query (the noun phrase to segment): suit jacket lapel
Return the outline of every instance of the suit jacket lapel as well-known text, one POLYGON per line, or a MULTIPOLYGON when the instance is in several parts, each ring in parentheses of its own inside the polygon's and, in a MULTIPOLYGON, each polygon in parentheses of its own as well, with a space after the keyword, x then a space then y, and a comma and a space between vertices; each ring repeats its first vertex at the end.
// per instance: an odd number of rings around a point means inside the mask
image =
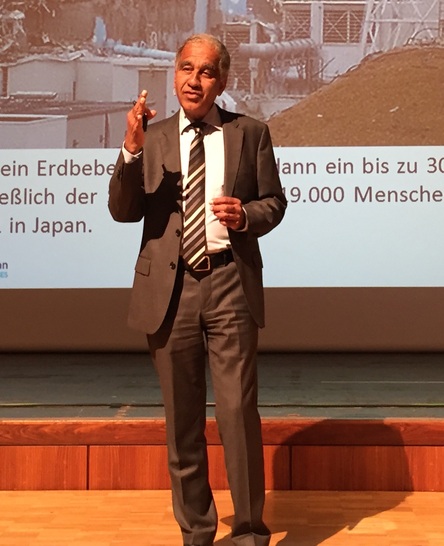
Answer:
POLYGON ((223 125, 224 137, 225 161, 225 195, 232 196, 239 166, 242 149, 244 134, 243 130, 239 128, 239 125, 236 119, 229 119, 224 115, 224 111, 220 109, 221 120, 223 125))
MULTIPOLYGON (((236 119, 226 113, 223 109, 219 109, 224 133, 225 169, 225 194, 231 196, 233 192, 239 166, 242 149, 244 134, 236 119)), ((179 129, 179 111, 171 117, 167 119, 163 129, 163 139, 161 143, 163 160, 166 169, 172 172, 181 172, 179 129)))
POLYGON ((161 143, 162 153, 164 168, 172 172, 181 172, 180 151, 179 128, 179 111, 171 117, 167 119, 163 129, 163 139, 161 143))

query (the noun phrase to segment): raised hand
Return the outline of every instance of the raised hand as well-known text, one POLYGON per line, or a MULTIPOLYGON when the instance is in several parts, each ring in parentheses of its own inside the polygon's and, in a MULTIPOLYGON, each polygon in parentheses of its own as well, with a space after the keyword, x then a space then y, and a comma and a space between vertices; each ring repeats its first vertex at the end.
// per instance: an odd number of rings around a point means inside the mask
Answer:
POLYGON ((127 113, 127 130, 126 132, 124 146, 127 151, 133 154, 137 153, 142 149, 144 142, 144 134, 143 121, 144 115, 148 121, 156 115, 156 111, 149 109, 146 105, 146 101, 148 93, 147 90, 142 90, 141 94, 131 110, 127 113))

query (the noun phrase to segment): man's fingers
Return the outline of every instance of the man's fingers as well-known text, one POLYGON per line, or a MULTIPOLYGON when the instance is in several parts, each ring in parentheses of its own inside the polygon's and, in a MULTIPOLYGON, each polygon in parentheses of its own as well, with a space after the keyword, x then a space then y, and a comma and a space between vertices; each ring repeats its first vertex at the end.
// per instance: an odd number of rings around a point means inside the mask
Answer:
POLYGON ((146 100, 148 94, 146 90, 143 90, 139 96, 137 101, 133 101, 133 107, 132 112, 134 117, 137 121, 138 126, 142 127, 143 131, 146 131, 148 122, 150 119, 154 118, 156 114, 156 110, 150 110, 146 105, 146 100))
POLYGON ((214 205, 213 204, 212 209, 215 214, 219 214, 227 216, 239 216, 241 213, 241 208, 239 205, 238 207, 230 205, 214 205))

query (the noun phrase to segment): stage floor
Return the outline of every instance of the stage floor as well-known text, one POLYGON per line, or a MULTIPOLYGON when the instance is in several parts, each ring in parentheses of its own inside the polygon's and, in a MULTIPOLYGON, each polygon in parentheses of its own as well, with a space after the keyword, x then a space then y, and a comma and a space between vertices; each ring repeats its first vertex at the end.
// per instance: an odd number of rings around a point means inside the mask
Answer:
MULTIPOLYGON (((321 417, 338 419, 439 418, 444 417, 444 353, 401 354, 397 353, 356 353, 286 354, 274 353, 258 355, 260 412, 263 417, 288 418, 321 417)), ((160 390, 149 354, 131 353, 54 353, 46 354, 24 353, 2 353, 0 357, 0 419, 58 419, 62 418, 139 419, 164 417, 160 390)), ((209 381, 208 417, 215 415, 211 386, 209 381)))
MULTIPOLYGON (((182 541, 171 508, 171 495, 169 491, 56 491, 20 492, 0 492, 0 509, 2 513, 0 528, 0 545, 10 546, 178 546, 182 541)), ((443 493, 369 492, 319 492, 273 491, 267 493, 264 518, 272 533, 270 546, 441 546, 444 542, 444 522, 442 516, 443 493)), ((219 517, 219 526, 214 546, 233 546, 229 536, 233 515, 229 491, 214 491, 219 517)))

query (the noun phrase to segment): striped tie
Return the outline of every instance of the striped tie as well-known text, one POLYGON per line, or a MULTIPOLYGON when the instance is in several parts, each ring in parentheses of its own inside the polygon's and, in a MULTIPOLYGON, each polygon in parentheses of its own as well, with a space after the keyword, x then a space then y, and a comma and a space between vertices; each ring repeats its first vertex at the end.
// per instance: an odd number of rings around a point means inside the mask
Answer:
POLYGON ((196 133, 191 143, 188 176, 188 183, 184 195, 186 202, 184 218, 184 224, 182 248, 184 261, 191 268, 196 267, 202 260, 206 251, 205 220, 205 156, 202 130, 206 123, 194 123, 192 126, 196 133))

